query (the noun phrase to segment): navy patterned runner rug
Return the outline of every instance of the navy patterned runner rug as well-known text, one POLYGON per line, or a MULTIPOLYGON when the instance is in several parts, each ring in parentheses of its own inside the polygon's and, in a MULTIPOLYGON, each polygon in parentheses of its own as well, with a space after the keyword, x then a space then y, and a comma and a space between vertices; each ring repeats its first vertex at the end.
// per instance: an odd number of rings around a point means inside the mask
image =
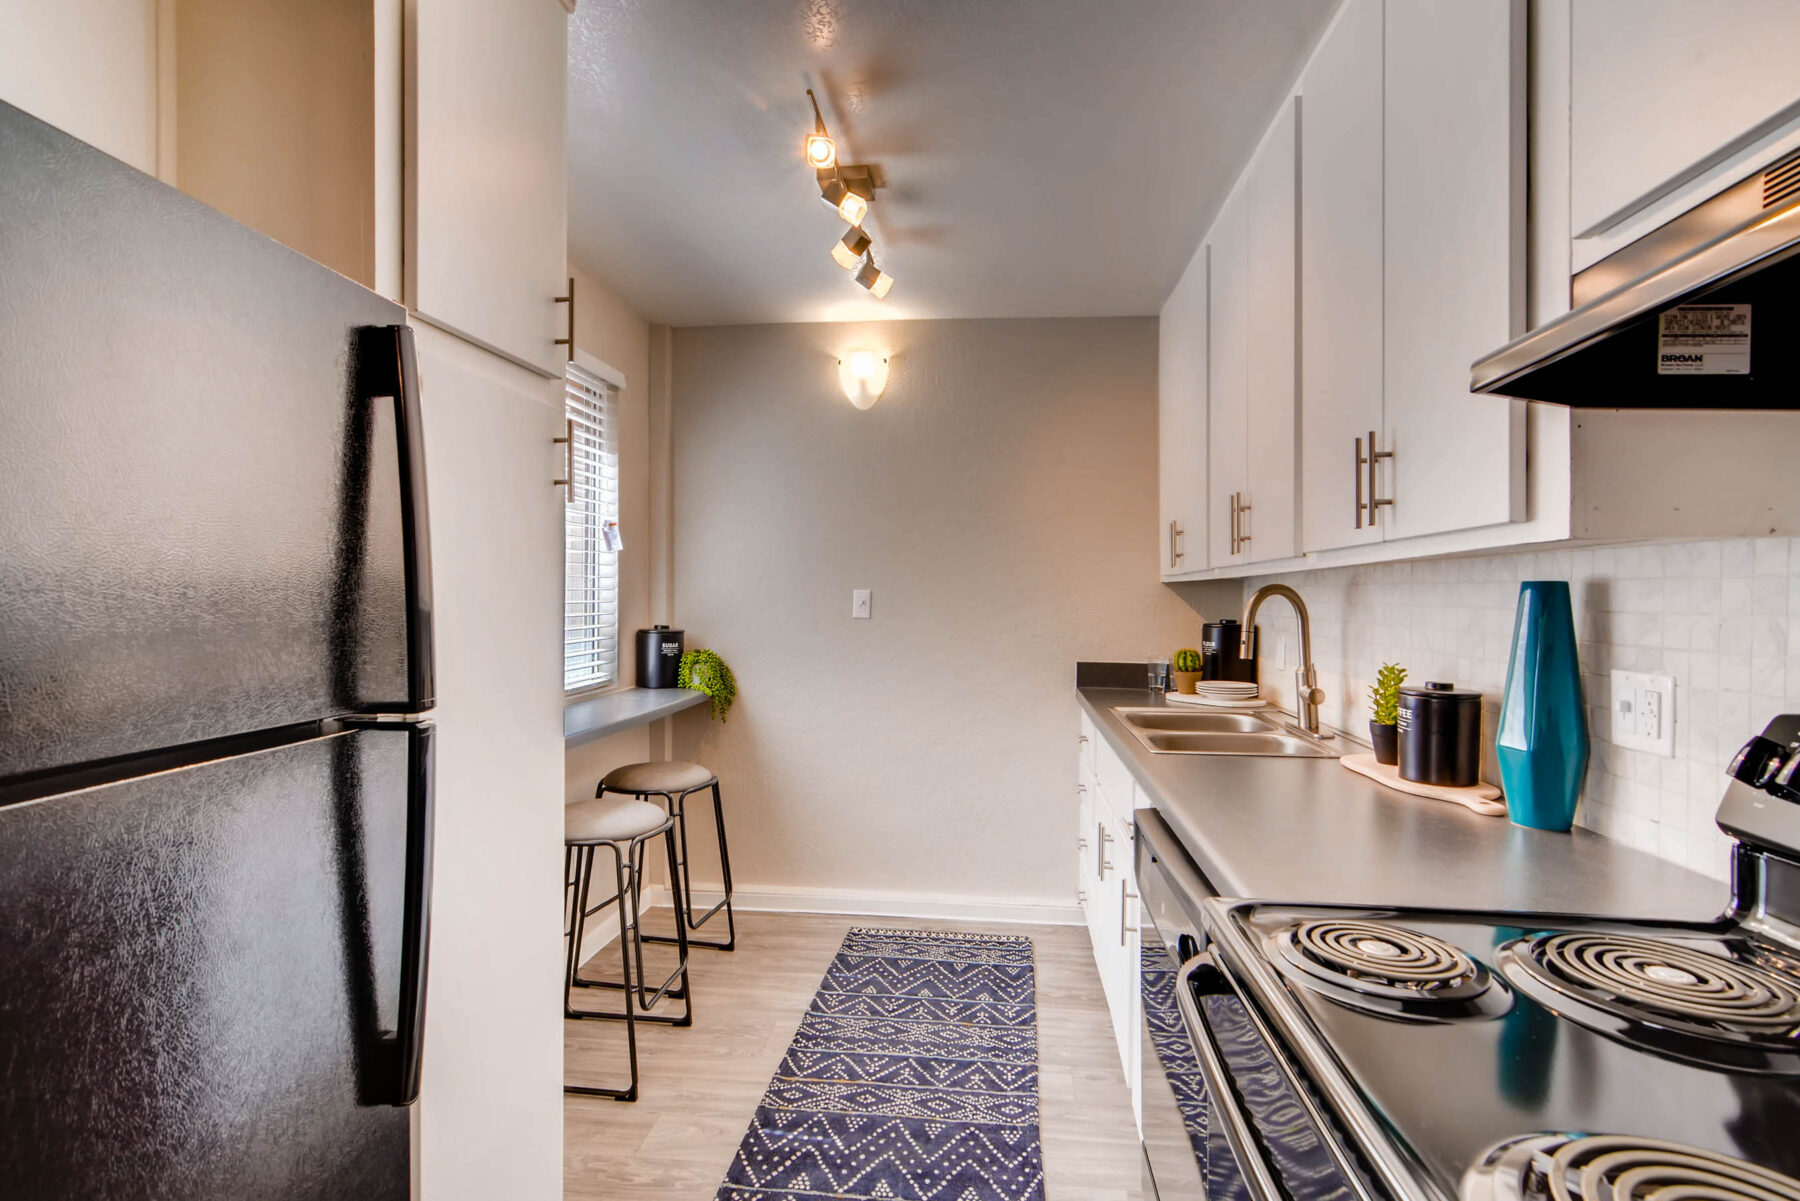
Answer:
POLYGON ((853 927, 845 937, 739 1148, 716 1201, 892 1198, 907 1201, 1041 1201, 1044 1195, 1038 1107, 1037 1040, 1032 944, 1028 937, 853 927))

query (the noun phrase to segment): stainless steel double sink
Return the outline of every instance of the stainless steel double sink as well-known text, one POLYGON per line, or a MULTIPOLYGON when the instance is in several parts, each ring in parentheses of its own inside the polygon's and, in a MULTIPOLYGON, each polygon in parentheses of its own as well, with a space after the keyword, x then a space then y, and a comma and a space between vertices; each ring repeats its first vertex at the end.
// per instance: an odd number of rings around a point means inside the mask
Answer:
POLYGON ((1145 748, 1156 754, 1220 755, 1333 758, 1340 753, 1312 738, 1287 730, 1276 721, 1253 712, 1199 711, 1180 711, 1164 707, 1114 707, 1114 712, 1145 748))

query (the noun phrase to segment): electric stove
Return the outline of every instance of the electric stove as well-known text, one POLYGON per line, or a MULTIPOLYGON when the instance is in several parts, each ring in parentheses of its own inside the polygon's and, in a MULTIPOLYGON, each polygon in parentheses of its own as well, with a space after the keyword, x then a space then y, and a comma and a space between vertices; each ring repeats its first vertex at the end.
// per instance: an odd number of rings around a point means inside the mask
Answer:
POLYGON ((1596 917, 1239 901, 1194 894, 1194 872, 1171 869, 1166 826, 1140 828, 1140 885, 1146 900, 1146 972, 1157 971, 1155 999, 1146 975, 1146 1148, 1162 1201, 1193 1196, 1254 1201, 1800 1201, 1800 715, 1779 718, 1734 760, 1718 823, 1736 838, 1731 909, 1712 923, 1672 923, 1596 917), (1184 1191, 1185 1165, 1151 1143, 1152 1105, 1165 1079, 1181 1110, 1202 1190, 1184 1191))

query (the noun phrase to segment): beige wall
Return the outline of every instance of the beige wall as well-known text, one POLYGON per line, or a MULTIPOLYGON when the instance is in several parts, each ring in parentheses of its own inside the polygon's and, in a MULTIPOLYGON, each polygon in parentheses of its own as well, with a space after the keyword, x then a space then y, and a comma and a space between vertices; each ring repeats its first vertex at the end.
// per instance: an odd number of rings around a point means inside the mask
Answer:
POLYGON ((675 615, 692 645, 716 648, 733 667, 742 693, 727 725, 709 724, 698 709, 678 719, 677 758, 699 757, 723 777, 730 820, 735 883, 746 893, 803 891, 913 903, 934 899, 1008 905, 1073 905, 1075 660, 1139 657, 1197 639, 1201 618, 1157 580, 1156 327, 1152 318, 773 325, 677 330, 674 337, 674 495, 675 615), (838 389, 835 355, 858 345, 892 352, 892 382, 874 409, 856 411, 838 389), (851 589, 872 588, 872 620, 851 620, 851 589))
POLYGON ((148 173, 157 170, 156 42, 157 0, 0 0, 0 98, 148 173))

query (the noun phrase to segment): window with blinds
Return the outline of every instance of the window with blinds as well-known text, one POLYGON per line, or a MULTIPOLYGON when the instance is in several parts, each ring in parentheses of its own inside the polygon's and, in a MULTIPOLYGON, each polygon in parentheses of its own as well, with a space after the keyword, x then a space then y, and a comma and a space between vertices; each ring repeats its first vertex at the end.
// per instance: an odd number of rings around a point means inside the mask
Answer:
POLYGON ((566 504, 564 684, 566 693, 604 686, 616 682, 618 671, 618 551, 609 548, 608 529, 616 530, 619 497, 616 388, 572 363, 566 371, 566 411, 570 425, 569 468, 571 475, 566 504))

